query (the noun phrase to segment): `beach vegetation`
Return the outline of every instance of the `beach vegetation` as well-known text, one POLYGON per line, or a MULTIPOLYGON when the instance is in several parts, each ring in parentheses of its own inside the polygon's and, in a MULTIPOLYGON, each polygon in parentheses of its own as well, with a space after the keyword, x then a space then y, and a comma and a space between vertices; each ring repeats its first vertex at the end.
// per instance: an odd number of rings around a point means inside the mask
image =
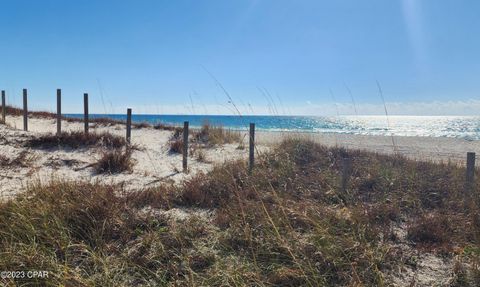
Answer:
POLYGON ((177 128, 176 127, 169 125, 161 123, 158 123, 154 125, 153 128, 157 130, 162 130, 173 131, 177 128))
POLYGON ((183 139, 180 139, 176 138, 174 139, 170 139, 169 142, 169 152, 173 154, 179 154, 183 152, 183 139))
MULTIPOLYGON (((92 127, 98 127, 102 126, 105 127, 117 125, 125 125, 127 121, 123 120, 104 117, 90 117, 88 122, 94 126, 92 127)), ((57 119, 57 114, 55 113, 44 111, 28 111, 28 115, 32 117, 43 119, 57 119)), ((23 109, 7 105, 6 108, 6 115, 11 116, 23 116, 23 109)), ((83 118, 79 117, 70 117, 62 116, 62 121, 73 123, 78 123, 83 122, 83 118)), ((132 128, 136 128, 140 129, 145 128, 150 128, 153 126, 147 122, 142 122, 136 123, 132 123, 132 128)), ((160 129, 169 130, 173 130, 175 127, 162 124, 160 129)))
POLYGON ((307 140, 288 139, 259 157, 254 172, 249 174, 245 161, 228 162, 215 167, 209 173, 199 173, 177 185, 164 185, 126 192, 121 185, 57 181, 29 186, 27 192, 0 205, 0 270, 36 269, 52 271, 48 279, 38 279, 38 284, 74 286, 311 286, 391 286, 391 274, 414 263, 419 254, 437 254, 446 260, 454 258, 459 262, 452 277, 452 283, 459 282, 457 286, 477 286, 479 270, 480 220, 476 193, 465 195, 464 182, 465 169, 454 164, 413 161, 403 157, 326 147, 307 140), (352 158, 351 172, 346 188, 341 188, 342 158, 352 158))
POLYGON ((169 152, 172 154, 178 154, 183 152, 183 128, 179 127, 176 127, 173 131, 173 133, 170 138, 168 142, 169 152))
POLYGON ((127 143, 124 137, 123 137, 106 132, 99 133, 95 132, 85 133, 82 131, 72 131, 68 132, 63 132, 58 135, 50 133, 30 138, 26 141, 26 147, 47 149, 59 147, 62 148, 71 148, 75 149, 80 148, 94 147, 113 148, 115 149, 125 147, 127 143))
POLYGON ((237 143, 241 142, 241 136, 240 132, 229 129, 225 129, 224 127, 220 126, 216 126, 212 125, 207 122, 205 122, 199 130, 193 133, 193 142, 199 144, 209 146, 213 146, 226 144, 237 143))
POLYGON ((23 151, 22 151, 12 158, 8 157, 4 155, 0 155, 0 167, 5 168, 27 167, 29 167, 31 163, 35 161, 38 158, 32 152, 25 150, 23 151))
POLYGON ((95 172, 98 174, 103 174, 107 173, 109 174, 113 174, 125 172, 131 172, 133 167, 134 163, 131 156, 132 154, 132 150, 128 148, 124 150, 120 149, 116 149, 104 151, 98 161, 94 165, 95 172))
POLYGON ((198 162, 208 163, 209 162, 206 155, 205 151, 201 150, 202 149, 198 149, 195 151, 195 155, 198 162))
POLYGON ((133 123, 132 125, 134 128, 141 129, 146 128, 150 128, 153 126, 150 123, 146 122, 141 122, 137 123, 133 123))

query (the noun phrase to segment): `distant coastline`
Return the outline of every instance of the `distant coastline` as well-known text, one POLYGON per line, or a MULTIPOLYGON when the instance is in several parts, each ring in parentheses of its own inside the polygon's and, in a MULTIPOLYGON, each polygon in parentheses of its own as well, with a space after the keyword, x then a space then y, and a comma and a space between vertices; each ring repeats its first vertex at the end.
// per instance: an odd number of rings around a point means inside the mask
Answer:
MULTIPOLYGON (((470 140, 480 140, 480 117, 476 116, 389 116, 387 121, 387 116, 331 116, 327 117, 305 116, 280 116, 270 115, 266 116, 252 115, 241 116, 229 115, 173 115, 133 114, 132 118, 133 122, 143 122, 154 124, 159 123, 178 126, 182 125, 184 121, 189 121, 192 128, 199 128, 206 122, 212 125, 222 126, 229 129, 242 131, 247 130, 249 122, 254 122, 258 131, 281 132, 324 133, 382 136, 442 137, 470 140)), ((127 115, 115 114, 90 114, 91 118, 105 117, 117 120, 125 120, 127 115)), ((65 117, 82 118, 83 114, 66 114, 65 117)))

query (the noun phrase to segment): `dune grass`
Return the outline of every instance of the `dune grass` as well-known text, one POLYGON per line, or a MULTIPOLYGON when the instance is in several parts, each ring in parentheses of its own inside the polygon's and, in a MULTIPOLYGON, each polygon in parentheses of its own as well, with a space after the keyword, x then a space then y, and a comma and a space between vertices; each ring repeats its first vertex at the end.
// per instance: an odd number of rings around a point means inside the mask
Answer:
POLYGON ((44 134, 30 139, 26 142, 26 146, 34 148, 46 148, 44 149, 59 147, 65 148, 66 147, 75 149, 79 148, 92 147, 117 148, 125 147, 127 144, 126 140, 122 137, 107 132, 99 133, 94 132, 86 133, 82 131, 72 131, 70 132, 63 132, 59 135, 55 134, 44 134))
MULTIPOLYGON (((235 143, 241 144, 242 140, 239 132, 227 129, 220 126, 213 126, 205 122, 199 130, 192 130, 189 141, 191 144, 189 145, 192 155, 196 155, 200 154, 199 161, 204 161, 204 153, 199 150, 201 148, 208 148, 220 145, 235 143)), ((182 153, 183 149, 183 128, 178 127, 173 130, 173 133, 168 143, 170 153, 182 153)))
POLYGON ((33 162, 36 160, 36 156, 28 151, 22 151, 14 157, 12 158, 8 157, 4 155, 0 155, 0 167, 3 168, 12 168, 23 167, 27 167, 33 162))
MULTIPOLYGON (((91 286, 389 286, 388 270, 397 270, 422 252, 437 253, 479 263, 480 223, 478 212, 477 195, 465 194, 463 188, 465 169, 454 165, 417 162, 403 158, 326 147, 304 140, 287 140, 274 150, 259 158, 254 172, 250 175, 244 162, 227 163, 206 174, 199 174, 177 186, 161 186, 125 194, 121 187, 86 183, 62 182, 30 186, 27 193, 0 205, 0 270, 36 269, 50 271, 51 276, 35 283, 48 285, 91 286), (407 254, 396 245, 399 239, 392 228, 405 225, 412 254, 407 254), (345 156, 352 158, 352 173, 345 190, 341 188, 342 160, 345 156), (167 216, 166 211, 185 210, 189 216, 167 216)), ((472 264, 469 268, 459 265, 453 286, 479 286, 479 265, 472 264)))
POLYGON ((193 141, 196 143, 205 145, 209 146, 213 146, 233 143, 237 143, 241 142, 241 136, 239 132, 228 129, 218 126, 211 125, 207 122, 202 125, 200 130, 193 133, 193 141))
POLYGON ((63 132, 59 135, 53 134, 46 134, 28 139, 25 145, 32 148, 48 149, 55 148, 71 148, 73 149, 94 147, 100 149, 100 158, 92 165, 96 174, 115 174, 125 172, 131 172, 135 163, 131 158, 133 150, 138 149, 137 146, 128 144, 125 138, 105 132, 101 133, 92 132, 88 133, 77 131, 71 132, 63 132))
POLYGON ((106 151, 103 152, 100 158, 94 165, 95 172, 98 174, 106 174, 104 173, 113 174, 125 172, 131 172, 133 168, 134 163, 131 157, 132 153, 131 149, 127 148, 125 150, 117 149, 106 151))
MULTIPOLYGON (((90 117, 88 122, 96 126, 102 126, 125 125, 127 121, 103 117, 90 117)), ((28 111, 28 115, 36 118, 47 119, 57 119, 57 114, 55 113, 43 111, 28 111)), ((23 109, 7 105, 6 108, 6 116, 23 116, 23 109)), ((143 128, 153 128, 152 124, 145 122, 132 122, 132 128, 142 129, 143 128)), ((83 118, 69 117, 62 116, 62 121, 70 122, 72 123, 79 122, 83 122, 83 118)), ((169 130, 173 130, 175 127, 163 124, 154 126, 156 129, 169 130)), ((0 119, 0 124, 2 123, 0 119)))
POLYGON ((162 123, 158 123, 154 125, 153 128, 157 130, 162 130, 173 131, 177 128, 176 127, 169 125, 167 125, 162 123))
POLYGON ((183 143, 183 128, 178 127, 173 130, 173 133, 168 142, 169 153, 176 154, 182 153, 184 144, 183 143))
POLYGON ((136 123, 132 124, 134 128, 140 129, 147 128, 151 128, 153 127, 150 123, 146 122, 138 122, 140 123, 136 123))

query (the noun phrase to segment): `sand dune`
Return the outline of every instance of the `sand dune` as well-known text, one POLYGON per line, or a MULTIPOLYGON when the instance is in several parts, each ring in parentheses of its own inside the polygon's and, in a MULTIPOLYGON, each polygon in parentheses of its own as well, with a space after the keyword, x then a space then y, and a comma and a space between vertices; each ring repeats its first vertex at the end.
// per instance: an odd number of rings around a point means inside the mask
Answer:
MULTIPOLYGON (((8 197, 22 190, 27 184, 48 181, 54 178, 69 180, 82 180, 124 184, 127 190, 141 188, 161 183, 177 183, 199 172, 206 172, 216 164, 229 160, 244 158, 248 157, 248 151, 244 149, 239 149, 239 144, 228 144, 216 147, 202 149, 207 159, 200 162, 194 155, 189 157, 189 174, 182 173, 182 155, 169 153, 168 140, 174 132, 150 128, 132 129, 132 143, 140 148, 134 151, 132 156, 135 163, 133 172, 110 175, 96 175, 90 165, 100 157, 101 153, 98 149, 93 148, 75 149, 76 150, 59 148, 45 150, 39 149, 26 148, 24 144, 29 138, 38 136, 45 133, 54 133, 56 129, 56 120, 44 119, 29 119, 29 131, 25 132, 18 129, 23 126, 21 117, 10 117, 6 120, 9 127, 0 124, 0 154, 11 159, 18 157, 21 153, 28 153, 28 166, 8 166, 0 167, 0 196, 8 197)), ((125 136, 125 126, 120 125, 108 126, 91 126, 91 132, 109 132, 116 135, 125 136)), ((83 130, 83 123, 69 123, 63 122, 62 131, 70 131, 83 130)))
MULTIPOLYGON (((182 173, 182 155, 169 153, 168 142, 173 132, 150 128, 132 129, 132 143, 141 148, 133 153, 135 164, 133 172, 113 175, 96 175, 90 165, 100 157, 98 149, 79 149, 75 150, 61 149, 29 149, 22 145, 27 139, 45 133, 54 133, 56 129, 56 120, 33 118, 29 118, 29 132, 24 132, 19 129, 24 125, 21 117, 7 117, 8 126, 0 125, 0 154, 12 160, 23 153, 29 162, 27 166, 8 166, 0 167, 0 197, 9 197, 20 191, 28 184, 48 181, 54 178, 124 184, 126 189, 136 189, 163 183, 178 183, 199 172, 206 172, 215 165, 229 160, 246 159, 248 155, 248 149, 239 149, 239 144, 228 144, 212 148, 202 149, 206 157, 206 162, 198 160, 193 155, 189 159, 189 174, 182 173)), ((468 151, 480 152, 480 142, 449 138, 409 137, 393 137, 394 148, 391 137, 350 135, 346 134, 321 134, 278 132, 260 132, 256 134, 258 152, 265 151, 284 138, 293 137, 303 137, 330 146, 339 146, 352 149, 360 149, 389 154, 397 153, 413 159, 463 163, 468 151)), ((92 131, 109 133, 125 136, 125 126, 121 125, 106 126, 92 125, 92 131)), ((83 122, 63 122, 63 131, 83 130, 83 122)), ((244 132, 242 145, 247 146, 248 136, 244 132)))

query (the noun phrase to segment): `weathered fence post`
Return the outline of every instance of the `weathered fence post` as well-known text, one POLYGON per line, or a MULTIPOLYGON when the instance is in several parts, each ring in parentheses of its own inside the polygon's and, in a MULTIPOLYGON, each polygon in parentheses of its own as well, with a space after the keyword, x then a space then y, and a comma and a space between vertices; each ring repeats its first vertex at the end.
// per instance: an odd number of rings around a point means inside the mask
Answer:
POLYGON ((62 115, 61 108, 61 89, 57 89, 57 135, 60 135, 61 133, 61 119, 62 115))
POLYGON ((250 123, 249 134, 249 172, 251 173, 254 167, 255 160, 254 156, 255 142, 255 123, 250 123))
POLYGON ((88 93, 84 93, 84 129, 85 133, 88 133, 89 131, 89 119, 88 102, 88 93))
POLYGON ((187 170, 188 150, 188 146, 189 128, 189 122, 187 121, 184 122, 183 135, 183 170, 186 174, 187 170))
POLYGON ((5 123, 6 123, 6 106, 5 91, 3 90, 1 91, 2 101, 2 122, 5 123))
POLYGON ((131 142, 131 122, 132 110, 133 109, 129 108, 127 110, 127 114, 126 131, 126 140, 129 145, 131 142))
POLYGON ((474 187, 475 167, 475 160, 476 154, 473 152, 468 152, 467 155, 467 159, 466 178, 466 182, 465 184, 466 192, 470 193, 472 192, 474 187))
POLYGON ((28 112, 27 95, 27 89, 23 89, 23 117, 24 131, 28 131, 28 112))
POLYGON ((342 159, 342 169, 341 186, 341 190, 342 192, 346 192, 348 185, 349 180, 351 173, 352 166, 352 162, 351 158, 347 157, 346 157, 342 159))

